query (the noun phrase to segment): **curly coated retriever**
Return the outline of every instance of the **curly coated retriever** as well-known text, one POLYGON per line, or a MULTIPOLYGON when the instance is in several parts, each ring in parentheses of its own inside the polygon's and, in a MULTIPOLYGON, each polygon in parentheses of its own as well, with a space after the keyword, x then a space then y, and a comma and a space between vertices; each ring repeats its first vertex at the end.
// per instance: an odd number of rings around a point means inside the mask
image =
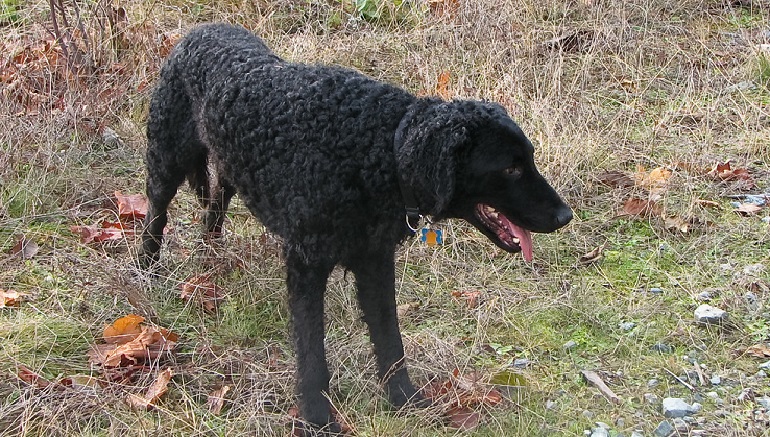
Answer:
POLYGON ((242 28, 224 24, 206 24, 193 30, 176 46, 163 68, 151 101, 147 133, 147 194, 150 202, 139 261, 145 268, 157 261, 169 204, 186 178, 207 210, 204 223, 208 232, 219 235, 231 196, 238 193, 250 211, 271 231, 283 237, 289 300, 298 368, 298 389, 301 417, 329 432, 339 431, 324 393, 329 390, 329 373, 325 359, 323 307, 327 279, 335 265, 342 265, 355 275, 358 299, 376 354, 379 375, 393 406, 424 403, 408 376, 396 313, 394 255, 397 245, 411 235, 421 214, 435 219, 460 218, 470 222, 499 247, 532 258, 531 232, 551 232, 570 222, 573 213, 535 168, 532 145, 500 104, 421 97, 345 68, 286 62, 273 54, 259 38, 242 28), (214 184, 209 184, 209 168, 215 169, 214 184))

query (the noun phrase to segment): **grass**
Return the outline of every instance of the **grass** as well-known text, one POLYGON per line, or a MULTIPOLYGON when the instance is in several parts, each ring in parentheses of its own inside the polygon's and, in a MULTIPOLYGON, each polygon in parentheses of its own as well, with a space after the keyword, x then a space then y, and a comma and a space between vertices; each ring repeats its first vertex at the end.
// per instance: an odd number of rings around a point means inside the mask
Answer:
MULTIPOLYGON (((185 191, 174 201, 161 278, 147 282, 132 266, 136 240, 83 245, 69 227, 115 219, 113 191, 142 192, 145 109, 153 80, 175 33, 202 21, 223 20, 243 24, 263 36, 278 54, 295 61, 344 64, 422 95, 435 92, 440 73, 449 71, 452 96, 502 102, 535 143, 540 169, 575 210, 576 220, 556 235, 537 235, 535 263, 501 253, 466 223, 444 223, 446 245, 432 249, 408 240, 397 258, 398 304, 419 303, 400 320, 411 373, 418 383, 427 384, 456 370, 490 376, 527 357, 531 364, 516 371, 527 383, 498 408, 478 407, 483 422, 471 432, 447 427, 438 411, 390 412, 382 395, 365 328, 357 312, 352 276, 335 270, 327 294, 327 347, 332 375, 332 401, 362 436, 577 435, 602 420, 626 435, 637 429, 649 436, 663 418, 659 406, 646 403, 644 393, 697 400, 705 406, 691 426, 717 436, 767 435, 751 401, 736 400, 743 389, 770 396, 757 365, 763 361, 734 352, 770 339, 767 302, 770 270, 745 271, 748 265, 770 265, 768 209, 747 218, 734 213, 726 196, 743 192, 735 183, 714 181, 704 174, 719 161, 750 169, 760 192, 770 190, 770 96, 767 55, 757 50, 769 28, 770 5, 757 0, 744 7, 718 2, 637 0, 628 2, 495 1, 457 2, 321 1, 207 2, 181 0, 124 4, 126 18, 104 34, 119 42, 91 47, 101 64, 89 75, 69 75, 49 50, 19 65, 12 56, 29 47, 40 48, 50 22, 46 3, 12 4, 14 18, 3 23, 2 114, 0 129, 0 288, 25 294, 19 308, 0 308, 0 435, 118 435, 122 434, 219 435, 287 435, 295 372, 279 249, 237 200, 231 212, 224 248, 202 245, 194 197, 185 191), (155 377, 152 370, 131 383, 59 390, 34 388, 15 377, 21 364, 52 380, 74 375, 98 375, 85 354, 105 325, 130 312, 144 314, 182 336, 176 354, 151 368, 171 366, 176 375, 157 409, 147 412, 130 411, 122 399, 145 389, 155 377), (636 171, 637 166, 674 168, 672 179, 658 201, 668 217, 697 218, 687 234, 668 229, 662 218, 634 219, 617 216, 624 199, 640 189, 611 189, 598 181, 604 170, 636 171), (211 272, 229 297, 214 315, 179 299, 178 284, 194 273, 211 272), (693 311, 703 290, 714 295, 710 303, 728 311, 734 329, 704 328, 693 323, 693 311), (623 401, 614 406, 580 378, 580 369, 595 369, 623 401), (668 375, 692 371, 696 359, 707 380, 715 373, 724 379, 719 386, 687 378, 697 389, 694 394, 668 375), (231 386, 223 412, 215 416, 206 407, 207 394, 223 385, 231 386), (21 235, 40 244, 40 252, 26 260, 8 253, 21 235), (578 257, 602 244, 605 256, 595 264, 580 266, 578 257), (451 296, 452 291, 479 291, 479 304, 472 308, 451 296), (120 134, 121 146, 105 142, 101 134, 105 125, 120 134), (714 390, 726 403, 717 405, 704 394, 714 390), (652 349, 656 342, 671 346, 670 354, 652 349), (704 207, 697 200, 715 200, 719 209, 704 207)), ((82 7, 86 28, 96 30, 101 11, 82 7)))

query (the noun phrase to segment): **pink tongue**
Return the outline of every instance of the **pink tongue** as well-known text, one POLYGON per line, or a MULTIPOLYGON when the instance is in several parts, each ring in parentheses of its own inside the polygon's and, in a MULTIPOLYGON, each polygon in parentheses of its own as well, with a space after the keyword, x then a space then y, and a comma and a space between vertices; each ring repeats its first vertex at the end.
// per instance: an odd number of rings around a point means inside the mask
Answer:
POLYGON ((527 262, 531 262, 533 258, 532 239, 530 231, 515 225, 509 221, 505 219, 505 224, 508 229, 515 237, 519 239, 519 244, 522 250, 523 256, 527 262))

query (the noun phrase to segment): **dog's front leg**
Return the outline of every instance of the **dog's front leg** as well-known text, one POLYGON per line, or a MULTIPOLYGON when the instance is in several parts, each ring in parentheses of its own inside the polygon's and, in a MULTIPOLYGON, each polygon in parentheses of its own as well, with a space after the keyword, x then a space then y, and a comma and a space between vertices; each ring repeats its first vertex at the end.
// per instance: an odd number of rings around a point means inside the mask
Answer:
MULTIPOLYGON (((335 423, 331 413, 330 405, 323 393, 328 393, 330 378, 325 356, 323 315, 324 311, 324 294, 327 280, 333 266, 325 266, 303 262, 300 256, 287 254, 287 285, 289 297, 289 304, 292 317, 293 333, 298 371, 298 392, 301 418, 306 421, 323 429, 324 433, 335 433, 340 431, 339 424, 335 423)), ((307 435, 315 435, 315 430, 307 430, 307 435)))
POLYGON ((368 326, 377 359, 379 376, 384 383, 391 404, 399 408, 408 403, 420 406, 424 401, 411 382, 407 372, 401 335, 397 320, 395 296, 395 280, 393 251, 384 251, 380 254, 359 257, 356 262, 349 266, 356 278, 359 304, 363 313, 363 317, 368 326))

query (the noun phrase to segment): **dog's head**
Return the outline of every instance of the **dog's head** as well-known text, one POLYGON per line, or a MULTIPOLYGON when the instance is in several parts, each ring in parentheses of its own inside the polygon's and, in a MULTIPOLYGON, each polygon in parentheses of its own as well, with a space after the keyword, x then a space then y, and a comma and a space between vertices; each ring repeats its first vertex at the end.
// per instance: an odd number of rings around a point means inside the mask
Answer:
MULTIPOLYGON (((509 252, 521 252, 528 261, 532 259, 532 245, 531 232, 552 232, 566 225, 572 218, 572 211, 538 171, 534 161, 534 147, 501 106, 496 104, 468 101, 456 101, 437 104, 422 115, 428 116, 431 111, 432 120, 423 119, 422 128, 416 129, 413 138, 421 137, 422 153, 433 153, 434 166, 415 181, 429 187, 434 201, 430 214, 438 218, 461 218, 471 223, 498 246, 509 252)), ((420 159, 431 161, 430 156, 420 159)))

